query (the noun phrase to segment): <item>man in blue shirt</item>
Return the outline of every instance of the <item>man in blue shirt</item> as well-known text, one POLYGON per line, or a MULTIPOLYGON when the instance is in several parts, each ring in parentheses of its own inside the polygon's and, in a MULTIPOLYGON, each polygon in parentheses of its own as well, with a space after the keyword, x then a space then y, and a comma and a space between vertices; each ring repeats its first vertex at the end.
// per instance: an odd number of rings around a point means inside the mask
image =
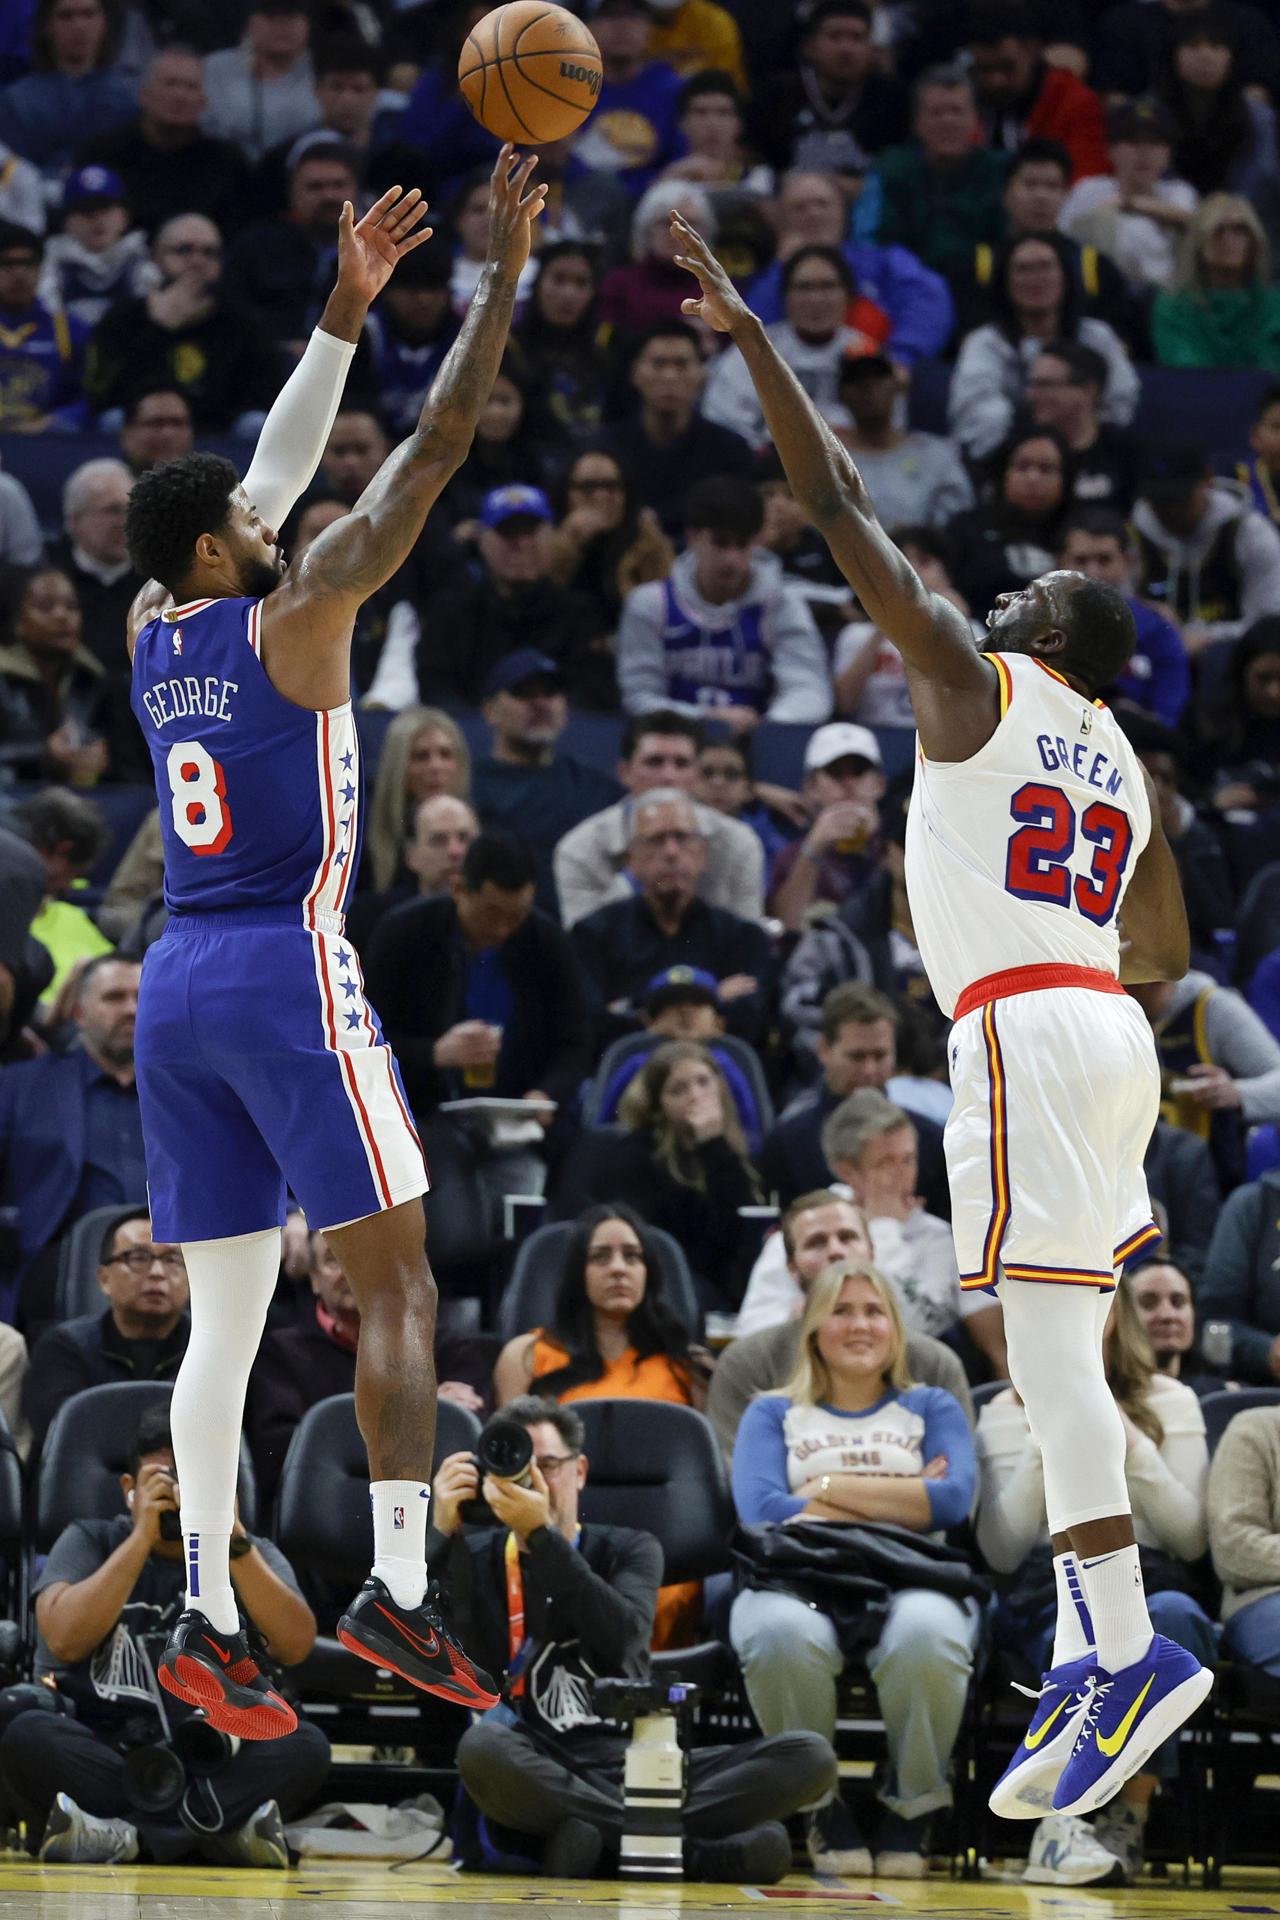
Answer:
POLYGON ((1116 511, 1102 507, 1079 510, 1068 518, 1063 531, 1059 565, 1120 588, 1125 594, 1137 627, 1137 644, 1123 675, 1105 692, 1108 700, 1121 700, 1139 707, 1169 727, 1177 727, 1191 694, 1190 660, 1180 631, 1164 613, 1129 593, 1134 577, 1134 552, 1127 524, 1116 511))
POLYGON ((484 828, 503 828, 518 835, 533 848, 537 870, 535 904, 557 921, 560 909, 551 864, 556 844, 573 826, 621 798, 622 789, 612 777, 556 750, 569 719, 564 674, 551 658, 531 647, 520 648, 496 662, 483 682, 484 716, 492 731, 492 752, 478 760, 473 770, 473 802, 484 828))
POLYGON ((647 58, 649 36, 657 11, 647 0, 599 0, 590 22, 603 59, 603 82, 596 107, 582 129, 573 138, 573 155, 576 167, 614 172, 635 198, 683 149, 677 125, 682 79, 666 61, 647 58))
MULTIPOLYGON (((0 221, 0 431, 38 431, 50 425, 54 416, 81 403, 83 363, 88 328, 73 316, 53 312, 36 294, 43 252, 42 237, 12 222, 0 221)), ((74 414, 67 414, 63 424, 78 425, 74 414)))

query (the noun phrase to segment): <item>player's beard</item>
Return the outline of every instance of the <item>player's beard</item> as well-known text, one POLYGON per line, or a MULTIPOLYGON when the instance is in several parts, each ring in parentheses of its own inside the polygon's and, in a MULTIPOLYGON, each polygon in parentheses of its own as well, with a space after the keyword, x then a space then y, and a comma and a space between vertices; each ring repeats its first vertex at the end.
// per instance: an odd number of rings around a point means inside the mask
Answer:
POLYGON ((283 576, 283 569, 276 564, 254 558, 245 562, 242 571, 241 585, 243 597, 264 598, 274 591, 279 585, 283 576))

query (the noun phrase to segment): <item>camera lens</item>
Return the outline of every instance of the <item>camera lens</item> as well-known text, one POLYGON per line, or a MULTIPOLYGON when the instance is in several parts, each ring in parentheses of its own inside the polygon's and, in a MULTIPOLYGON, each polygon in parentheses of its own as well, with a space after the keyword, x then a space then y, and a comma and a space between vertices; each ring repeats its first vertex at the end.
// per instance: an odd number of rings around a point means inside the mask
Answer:
POLYGON ((485 1427, 476 1444, 476 1456, 483 1473, 495 1478, 529 1484, 533 1449, 532 1439, 527 1429, 514 1421, 496 1418, 485 1427))
POLYGON ((131 1806, 140 1813, 162 1813, 176 1806, 182 1797, 186 1782, 186 1773, 182 1762, 170 1748, 158 1745, 149 1745, 136 1748, 125 1759, 122 1775, 124 1792, 131 1806))

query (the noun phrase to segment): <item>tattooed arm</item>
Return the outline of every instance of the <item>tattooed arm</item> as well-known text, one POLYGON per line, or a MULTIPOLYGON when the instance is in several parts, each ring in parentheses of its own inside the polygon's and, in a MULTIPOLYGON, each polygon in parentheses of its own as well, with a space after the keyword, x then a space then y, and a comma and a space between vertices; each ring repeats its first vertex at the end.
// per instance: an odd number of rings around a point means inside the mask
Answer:
POLYGON ((679 213, 674 213, 672 231, 680 250, 674 257, 696 277, 700 292, 682 303, 684 312, 731 336, 754 383, 771 440, 783 464, 793 494, 819 530, 873 625, 902 653, 921 741, 927 754, 943 760, 961 760, 978 750, 994 730, 999 710, 996 671, 976 650, 967 622, 945 598, 930 591, 878 521, 868 489, 851 455, 839 442, 703 240, 679 213))
POLYGON ((262 655, 274 686, 292 701, 307 708, 335 707, 349 698, 349 651, 353 623, 359 607, 399 569, 417 541, 431 507, 469 452, 478 416, 490 393, 505 350, 519 277, 528 259, 532 220, 541 212, 547 188, 528 185, 537 156, 517 161, 511 146, 503 146, 491 178, 489 254, 466 319, 429 392, 415 431, 394 449, 349 513, 317 538, 298 565, 263 603, 262 655))

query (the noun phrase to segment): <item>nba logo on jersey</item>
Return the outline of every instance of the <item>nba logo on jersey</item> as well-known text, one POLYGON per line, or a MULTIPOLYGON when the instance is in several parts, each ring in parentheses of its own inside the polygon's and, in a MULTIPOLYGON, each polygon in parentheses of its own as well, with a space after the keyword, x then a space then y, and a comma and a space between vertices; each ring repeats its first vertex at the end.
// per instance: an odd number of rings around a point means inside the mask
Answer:
POLYGON ((1082 735, 1087 735, 1092 732, 1093 722, 1093 715, 1090 709, 1086 708, 1082 712, 1080 727, 1080 731, 1082 735))
POLYGON ((173 642, 173 654, 181 656, 183 652, 183 640, 181 627, 174 631, 172 638, 173 642))
POLYGON ((403 1506, 396 1506, 393 1510, 393 1526, 394 1530, 403 1530, 404 1526, 404 1510, 403 1506))

